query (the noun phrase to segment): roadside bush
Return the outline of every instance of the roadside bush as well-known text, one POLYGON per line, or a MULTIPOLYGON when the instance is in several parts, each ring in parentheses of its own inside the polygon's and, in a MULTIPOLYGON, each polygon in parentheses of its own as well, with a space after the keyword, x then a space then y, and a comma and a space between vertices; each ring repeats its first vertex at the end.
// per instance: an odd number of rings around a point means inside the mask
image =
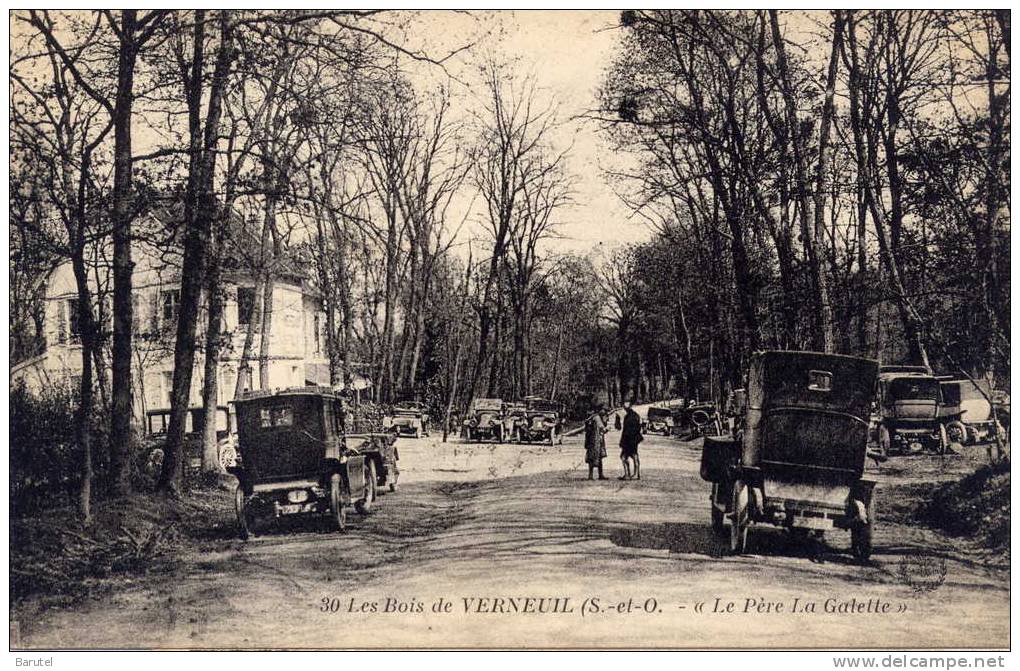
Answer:
POLYGON ((952 535, 973 537, 986 547, 999 551, 1010 551, 1010 459, 1005 459, 983 467, 959 481, 947 483, 934 490, 929 501, 922 505, 917 516, 925 522, 943 529, 952 535))
MULTIPOLYGON (((76 394, 66 389, 52 388, 38 395, 30 393, 23 385, 15 385, 10 392, 10 500, 12 516, 26 515, 38 509, 73 504, 81 479, 82 450, 75 437, 75 415, 78 406, 76 394)), ((90 422, 93 451, 93 467, 97 483, 102 482, 106 469, 104 456, 107 442, 107 423, 97 408, 90 422)))

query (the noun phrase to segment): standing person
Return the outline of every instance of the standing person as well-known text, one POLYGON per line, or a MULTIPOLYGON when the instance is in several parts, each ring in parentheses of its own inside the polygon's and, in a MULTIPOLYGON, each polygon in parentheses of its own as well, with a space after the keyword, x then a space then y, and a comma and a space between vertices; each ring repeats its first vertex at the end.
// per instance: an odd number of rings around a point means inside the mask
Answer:
POLYGON ((601 407, 595 406, 589 416, 585 421, 585 460, 588 465, 588 479, 592 481, 596 469, 600 480, 606 480, 603 471, 602 461, 607 455, 604 435, 608 429, 600 411, 601 407))
POLYGON ((640 465, 638 453, 638 445, 643 439, 641 432, 641 419, 632 406, 632 402, 628 400, 624 402, 625 413, 622 424, 622 429, 620 441, 621 457, 625 474, 618 479, 627 480, 634 478, 640 480, 640 465), (629 460, 633 459, 634 466, 632 475, 629 460))

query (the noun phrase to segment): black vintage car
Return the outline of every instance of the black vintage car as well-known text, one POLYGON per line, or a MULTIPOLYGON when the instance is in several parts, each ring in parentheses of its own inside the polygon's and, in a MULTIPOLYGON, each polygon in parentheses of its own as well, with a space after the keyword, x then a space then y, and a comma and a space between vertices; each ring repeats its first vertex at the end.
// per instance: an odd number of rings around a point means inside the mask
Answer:
POLYGON ((926 451, 943 454, 949 442, 946 429, 946 422, 940 419, 940 408, 944 404, 940 382, 926 366, 882 366, 879 373, 880 422, 878 429, 878 442, 880 451, 884 454, 914 454, 926 451))
POLYGON ((326 514, 337 530, 345 530, 348 509, 353 506, 362 514, 367 513, 376 499, 377 487, 386 486, 395 491, 399 474, 394 437, 388 434, 344 434, 345 412, 342 398, 326 387, 303 387, 279 391, 249 392, 234 402, 238 424, 238 441, 243 465, 227 469, 238 478, 235 503, 240 536, 248 539, 260 520, 298 514, 326 514))
POLYGON ((643 430, 647 432, 661 433, 666 436, 670 435, 673 425, 673 413, 669 407, 662 407, 652 406, 648 408, 643 430))
POLYGON ((462 432, 464 438, 470 442, 474 442, 486 439, 502 443, 510 436, 506 426, 507 418, 502 399, 492 398, 476 398, 472 403, 467 416, 463 423, 462 432))
POLYGON ((673 421, 671 432, 673 436, 686 440, 692 440, 704 436, 717 436, 723 433, 722 421, 713 403, 692 401, 686 406, 672 409, 673 421))
POLYGON ((875 515, 874 482, 862 478, 867 451, 869 415, 874 396, 878 366, 876 361, 854 357, 810 352, 772 351, 754 354, 750 367, 743 437, 705 437, 702 454, 700 477, 713 484, 710 494, 712 527, 723 533, 726 517, 730 520, 730 549, 737 554, 747 550, 748 531, 752 524, 769 524, 792 530, 850 529, 852 553, 863 560, 870 556, 875 515))
POLYGON ((414 401, 404 401, 394 405, 390 412, 383 417, 383 427, 397 436, 427 437, 429 433, 429 419, 423 403, 414 401))
MULTIPOLYGON (((171 408, 159 408, 146 411, 145 433, 146 437, 143 468, 148 475, 156 477, 163 466, 165 437, 169 427, 171 408)), ((202 460, 202 442, 206 415, 205 408, 197 406, 189 408, 185 417, 184 456, 183 462, 186 472, 193 473, 201 470, 202 460)), ((227 406, 217 406, 215 415, 217 448, 217 458, 223 469, 237 465, 239 457, 236 446, 236 426, 227 406)))
POLYGON ((543 442, 548 441, 552 446, 562 441, 563 407, 561 403, 532 396, 524 399, 523 404, 524 408, 523 415, 517 413, 514 425, 515 439, 520 442, 543 442))

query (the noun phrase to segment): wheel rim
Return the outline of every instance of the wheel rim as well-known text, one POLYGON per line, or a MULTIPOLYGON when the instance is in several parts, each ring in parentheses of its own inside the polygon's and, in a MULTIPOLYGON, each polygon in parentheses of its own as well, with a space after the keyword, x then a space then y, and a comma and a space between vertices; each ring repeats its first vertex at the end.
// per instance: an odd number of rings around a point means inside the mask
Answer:
POLYGON ((738 481, 734 484, 733 503, 733 515, 731 527, 731 550, 738 553, 744 551, 746 543, 747 531, 747 523, 748 489, 742 481, 738 481))
POLYGON ((164 453, 162 449, 156 448, 150 452, 147 467, 149 474, 156 477, 161 471, 164 458, 164 453))
POLYGON ((330 502, 331 506, 331 513, 338 530, 342 531, 346 529, 346 509, 343 505, 341 496, 340 475, 335 473, 331 478, 331 486, 330 490, 331 498, 330 502))
POLYGON ((220 464, 224 469, 236 465, 236 450, 232 447, 226 446, 220 452, 220 464))
POLYGON ((235 490, 235 510, 241 537, 247 539, 250 534, 250 527, 248 519, 248 513, 244 493, 239 485, 235 490))

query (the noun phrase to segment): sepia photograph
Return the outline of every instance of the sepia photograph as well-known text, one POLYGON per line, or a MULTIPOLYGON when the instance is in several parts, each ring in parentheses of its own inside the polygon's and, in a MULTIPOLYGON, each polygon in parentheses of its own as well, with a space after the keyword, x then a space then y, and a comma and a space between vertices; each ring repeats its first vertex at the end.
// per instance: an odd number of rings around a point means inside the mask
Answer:
POLYGON ((9 10, 9 663, 49 667, 62 651, 557 651, 828 651, 831 666, 1001 668, 1011 647, 1010 390, 1011 13, 1009 9, 298 9, 19 9, 9 10))

